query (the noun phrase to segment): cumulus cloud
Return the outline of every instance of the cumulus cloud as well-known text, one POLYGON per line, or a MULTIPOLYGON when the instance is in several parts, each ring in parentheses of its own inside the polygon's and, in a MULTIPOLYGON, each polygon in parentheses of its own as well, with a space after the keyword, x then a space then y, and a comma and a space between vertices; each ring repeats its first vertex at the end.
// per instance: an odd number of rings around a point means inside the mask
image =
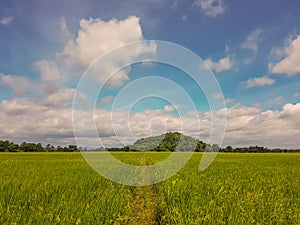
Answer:
POLYGON ((33 87, 33 86, 29 79, 25 78, 27 77, 19 76, 5 75, 1 73, 0 74, 0 83, 3 87, 4 86, 11 88, 14 93, 15 96, 25 96, 27 90, 33 87))
POLYGON ((236 99, 231 98, 227 98, 226 100, 225 98, 225 102, 226 104, 230 104, 236 101, 234 100, 236 99))
POLYGON ((300 134, 299 127, 300 123, 296 118, 297 113, 300 113, 300 103, 296 104, 286 104, 281 110, 271 111, 272 110, 263 111, 254 107, 248 107, 240 105, 237 105, 231 108, 227 109, 227 129, 224 142, 224 145, 229 145, 235 143, 234 145, 243 146, 247 146, 257 144, 262 146, 288 148, 299 148, 299 141, 296 136, 300 134))
POLYGON ((217 72, 220 72, 228 70, 233 66, 233 63, 229 56, 227 56, 225 57, 220 59, 216 62, 212 61, 213 60, 209 58, 204 61, 210 69, 211 69, 217 72))
POLYGON ((213 18, 217 17, 217 16, 222 14, 226 11, 226 7, 224 1, 222 0, 196 0, 195 2, 194 0, 193 6, 200 9, 206 16, 213 18))
MULTIPOLYGON (((0 105, 0 118, 2 122, 0 125, 0 134, 2 138, 18 141, 32 141, 45 143, 49 142, 55 144, 62 144, 75 143, 73 131, 72 118, 72 110, 71 106, 63 107, 53 107, 53 105, 58 106, 65 102, 70 100, 70 97, 73 92, 72 90, 67 90, 59 95, 49 96, 46 102, 29 100, 30 99, 16 99, 3 101, 0 105)), ((78 112, 79 125, 80 131, 86 139, 91 138, 92 127, 86 125, 93 119, 97 128, 98 133, 105 143, 111 146, 121 144, 116 140, 116 136, 120 139, 122 143, 129 144, 137 138, 151 135, 152 131, 149 125, 154 118, 160 118, 166 125, 168 131, 181 129, 182 125, 179 118, 173 116, 163 110, 150 110, 140 113, 133 113, 128 117, 127 111, 112 111, 101 109, 95 109, 93 118, 90 118, 91 113, 85 110, 78 112), (114 140, 114 142, 108 142, 114 140)), ((156 132, 165 132, 164 128, 163 130, 156 130, 156 132)), ((90 139, 91 144, 98 141, 90 139)), ((192 118, 188 120, 193 122, 192 118)), ((188 122, 187 124, 191 125, 193 124, 188 122)))
POLYGON ((265 103, 265 104, 272 105, 281 105, 285 103, 286 101, 284 97, 280 96, 278 96, 278 97, 270 99, 268 99, 265 103))
POLYGON ((213 99, 216 100, 224 98, 223 94, 221 93, 213 93, 213 99))
POLYGON ((269 86, 274 84, 275 82, 275 80, 270 78, 266 76, 262 76, 264 77, 256 77, 248 79, 246 82, 244 82, 245 87, 248 88, 263 86, 269 86))
POLYGON ((17 97, 21 96, 25 96, 27 91, 30 90, 36 93, 42 94, 49 95, 53 94, 58 91, 61 86, 61 77, 59 69, 55 63, 51 61, 41 60, 33 63, 33 68, 38 71, 39 71, 40 75, 40 82, 32 82, 27 78, 23 76, 11 75, 5 75, 0 73, 0 84, 7 87, 11 88, 14 93, 17 97))
POLYGON ((105 76, 98 78, 98 82, 99 81, 102 83, 106 82, 107 86, 110 87, 118 87, 123 86, 124 82, 128 80, 129 80, 128 72, 127 72, 129 69, 125 70, 121 70, 117 72, 110 76, 108 80, 104 81, 106 80, 102 79, 106 77, 105 76))
POLYGON ((75 41, 70 41, 63 51, 60 55, 65 58, 66 65, 72 66, 78 63, 84 67, 87 67, 92 61, 113 49, 126 43, 136 41, 142 40, 142 31, 139 22, 139 17, 132 16, 124 20, 118 21, 117 19, 113 19, 107 22, 100 19, 95 19, 91 18, 87 20, 82 18, 79 23, 80 27, 75 41))
MULTIPOLYGON (((63 89, 53 94, 46 97, 43 101, 44 104, 48 106, 57 107, 65 106, 69 106, 72 104, 74 97, 76 93, 76 89, 63 89)), ((86 99, 85 95, 81 93, 77 93, 79 98, 84 100, 86 99)))
MULTIPOLYGON (((87 20, 82 18, 79 22, 80 27, 75 40, 71 39, 69 40, 67 45, 64 47, 63 51, 57 54, 58 58, 63 60, 66 67, 72 74, 78 75, 82 75, 82 73, 93 61, 114 49, 127 43, 139 41, 143 40, 143 36, 139 18, 135 16, 131 16, 123 20, 112 19, 108 21, 104 21, 98 18, 96 19, 91 18, 87 20)), ((96 73, 97 81, 101 83, 106 82, 113 86, 121 86, 123 82, 129 79, 127 73, 123 70, 119 72, 109 80, 105 79, 110 75, 105 73, 110 70, 112 66, 115 71, 119 70, 118 62, 129 62, 137 56, 146 52, 155 53, 157 48, 154 46, 146 46, 146 45, 137 49, 132 49, 132 51, 128 51, 122 55, 114 56, 118 59, 111 58, 107 65, 101 67, 101 73, 96 73)), ((63 27, 67 26, 63 23, 62 23, 63 27)))
POLYGON ((255 54, 258 50, 258 45, 259 43, 262 39, 261 34, 262 36, 263 30, 259 28, 257 29, 256 29, 249 34, 244 42, 242 43, 241 47, 247 49, 252 50, 255 54))
POLYGON ((4 100, 0 105, 0 116, 1 122, 0 128, 1 126, 0 137, 20 142, 25 141, 29 141, 47 143, 60 144, 64 145, 70 143, 74 143, 73 133, 71 125, 71 120, 72 116, 70 108, 55 108, 51 106, 47 106, 40 102, 27 99, 15 99, 11 100, 4 100))
POLYGON ((5 17, 0 19, 0 24, 3 25, 8 25, 12 23, 13 19, 11 16, 9 17, 5 17))
POLYGON ((164 109, 166 112, 170 112, 175 110, 175 107, 171 105, 166 105, 165 104, 164 109))
POLYGON ((52 94, 56 92, 60 87, 61 83, 61 75, 58 67, 55 62, 51 61, 42 60, 34 63, 33 64, 33 68, 39 71, 41 76, 41 78, 40 91, 45 94, 52 94))
POLYGON ((62 37, 65 42, 69 42, 68 41, 73 39, 73 36, 69 30, 65 19, 64 17, 60 19, 59 22, 59 27, 61 34, 62 37))
POLYGON ((115 99, 115 97, 111 95, 107 95, 109 96, 106 96, 101 99, 101 103, 107 105, 112 103, 115 99))
MULTIPOLYGON (((80 111, 79 116, 80 130, 91 144, 97 146, 97 140, 91 139, 91 128, 86 125, 88 120, 93 119, 103 142, 108 146, 120 145, 120 142, 124 144, 130 144, 138 138, 167 131, 181 131, 181 128, 185 134, 200 138, 205 141, 209 141, 210 130, 211 112, 190 112, 180 117, 178 117, 163 110, 147 110, 143 112, 133 112, 128 116, 127 111, 112 111, 101 109, 96 109, 93 118, 89 118, 90 112, 84 111, 80 111), (162 125, 156 126, 158 121, 162 125), (200 122, 201 127, 196 126, 200 122)), ((271 147, 294 148, 299 148, 300 123, 299 119, 300 109, 300 103, 295 104, 285 104, 281 110, 270 110, 264 111, 260 108, 237 105, 227 109, 227 128, 223 146, 229 145, 238 146, 260 145, 271 147)), ((4 100, 0 105, 0 137, 19 142, 26 141, 30 141, 63 145, 71 143, 75 143, 72 122, 72 107, 54 107, 37 101, 22 99, 14 99, 12 100, 4 100)), ((67 90, 62 96, 66 94, 67 97, 53 97, 54 104, 58 105, 69 99, 68 94, 72 90, 67 90)), ((216 115, 225 113, 224 108, 216 113, 216 115)))
POLYGON ((284 47, 280 48, 274 48, 271 53, 271 57, 272 59, 270 63, 268 64, 269 72, 269 73, 278 74, 285 74, 289 76, 293 76, 300 73, 300 62, 299 64, 300 58, 300 35, 293 39, 289 39, 284 47))

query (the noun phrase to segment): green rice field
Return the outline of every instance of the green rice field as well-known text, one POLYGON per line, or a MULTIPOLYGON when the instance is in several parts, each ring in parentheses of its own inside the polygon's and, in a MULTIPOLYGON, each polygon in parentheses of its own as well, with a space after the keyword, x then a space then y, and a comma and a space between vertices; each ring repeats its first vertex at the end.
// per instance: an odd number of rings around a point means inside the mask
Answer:
MULTIPOLYGON (((186 166, 175 175, 166 181, 146 187, 135 187, 125 186, 111 182, 98 174, 87 164, 80 153, 0 153, 0 224, 181 224, 296 224, 300 224, 300 153, 253 153, 220 153, 210 167, 203 172, 198 171, 199 163, 203 153, 195 153, 186 166)), ((123 161, 139 165, 155 163, 160 161, 166 157, 168 153, 113 153, 115 157, 123 161)))

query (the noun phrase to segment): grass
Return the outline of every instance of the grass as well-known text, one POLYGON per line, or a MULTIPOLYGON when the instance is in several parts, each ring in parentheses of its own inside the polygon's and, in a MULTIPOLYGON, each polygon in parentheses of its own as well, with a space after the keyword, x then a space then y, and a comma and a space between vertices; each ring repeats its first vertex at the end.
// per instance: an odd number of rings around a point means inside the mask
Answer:
POLYGON ((219 154, 217 158, 211 166, 201 174, 196 169, 199 162, 196 156, 192 160, 181 172, 159 186, 158 204, 161 211, 161 224, 300 224, 300 154, 219 154))
MULTIPOLYGON (((187 165, 173 177, 161 183, 145 187, 132 187, 116 184, 102 177, 92 170, 79 153, 0 153, 0 194, 0 224, 300 224, 300 154, 287 153, 283 154, 240 154, 220 153, 210 167, 203 172, 198 172, 198 168, 202 153, 195 154, 187 165)), ((166 157, 169 153, 113 153, 119 159, 125 162, 130 162, 134 165, 148 165, 158 162, 166 157)))
POLYGON ((128 205, 132 200, 130 188, 113 183, 100 176, 89 167, 79 153, 39 153, 41 154, 32 153, 20 154, 1 154, 1 181, 0 190, 1 194, 0 217, 0 224, 86 224, 90 223, 95 224, 113 224, 120 223, 127 220, 126 216, 128 205))

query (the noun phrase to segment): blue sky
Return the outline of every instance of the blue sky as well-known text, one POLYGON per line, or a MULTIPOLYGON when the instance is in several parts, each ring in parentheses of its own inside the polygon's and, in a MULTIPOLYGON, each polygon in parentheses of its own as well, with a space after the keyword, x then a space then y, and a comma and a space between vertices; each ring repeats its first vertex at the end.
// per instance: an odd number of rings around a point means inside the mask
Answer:
MULTIPOLYGON (((71 119, 68 126, 64 123, 60 125, 59 115, 66 113, 66 118, 70 117, 71 103, 81 74, 93 60, 111 49, 132 41, 147 40, 160 40, 173 42, 189 49, 196 54, 210 67, 224 93, 213 93, 216 101, 223 94, 228 110, 227 128, 234 127, 234 133, 228 130, 225 135, 224 144, 239 145, 259 144, 272 147, 297 148, 299 143, 295 137, 299 136, 300 84, 300 16, 299 12, 300 4, 297 0, 285 1, 273 0, 257 1, 199 0, 188 1, 184 0, 114 1, 75 0, 59 1, 30 0, 26 1, 12 0, 1 0, 0 9, 0 87, 1 119, 12 122, 2 124, 0 138, 18 141, 38 141, 43 143, 64 144, 73 143, 71 119), (30 119, 32 123, 40 124, 41 129, 35 132, 25 118, 35 112, 36 120, 30 119), (271 130, 278 130, 284 126, 291 135, 283 135, 279 132, 272 133, 271 130), (258 124, 266 124, 255 135, 250 132, 258 124), (272 137, 283 138, 273 143, 272 137), (51 138, 57 129, 56 139, 51 138)), ((106 85, 98 100, 99 110, 107 110, 103 113, 112 112, 112 104, 119 91, 134 80, 152 75, 162 76, 180 84, 188 93, 196 105, 196 109, 202 113, 209 111, 209 106, 203 94, 184 73, 168 66, 156 64, 148 65, 139 64, 123 70, 113 82, 106 85)), ((131 111, 143 114, 147 109, 153 112, 150 120, 159 115, 155 110, 161 110, 161 116, 167 120, 167 112, 172 112, 169 116, 173 118, 176 113, 168 108, 168 101, 149 99, 137 104, 131 111)), ((105 142, 113 145, 115 136, 108 127, 105 131, 105 142)), ((146 136, 150 133, 139 131, 130 137, 123 134, 122 138, 130 143, 135 137, 146 136)), ((188 112, 178 98, 177 109, 183 113, 188 112)), ((190 129, 189 134, 197 136, 195 132, 190 129)), ((143 86, 136 90, 142 92, 143 86)), ((170 130, 177 129, 171 126, 170 130)))

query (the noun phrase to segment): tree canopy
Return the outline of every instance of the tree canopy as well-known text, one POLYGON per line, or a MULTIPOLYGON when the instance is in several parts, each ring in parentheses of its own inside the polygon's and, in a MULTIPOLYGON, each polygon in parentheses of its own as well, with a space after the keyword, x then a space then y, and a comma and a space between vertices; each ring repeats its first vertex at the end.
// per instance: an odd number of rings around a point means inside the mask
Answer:
POLYGON ((31 143, 23 142, 20 144, 16 144, 7 140, 3 141, 4 140, 0 140, 0 152, 56 152, 54 151, 61 152, 71 152, 78 151, 78 149, 76 145, 70 145, 63 147, 59 147, 61 146, 53 147, 55 146, 49 144, 44 147, 43 147, 41 143, 31 143))

